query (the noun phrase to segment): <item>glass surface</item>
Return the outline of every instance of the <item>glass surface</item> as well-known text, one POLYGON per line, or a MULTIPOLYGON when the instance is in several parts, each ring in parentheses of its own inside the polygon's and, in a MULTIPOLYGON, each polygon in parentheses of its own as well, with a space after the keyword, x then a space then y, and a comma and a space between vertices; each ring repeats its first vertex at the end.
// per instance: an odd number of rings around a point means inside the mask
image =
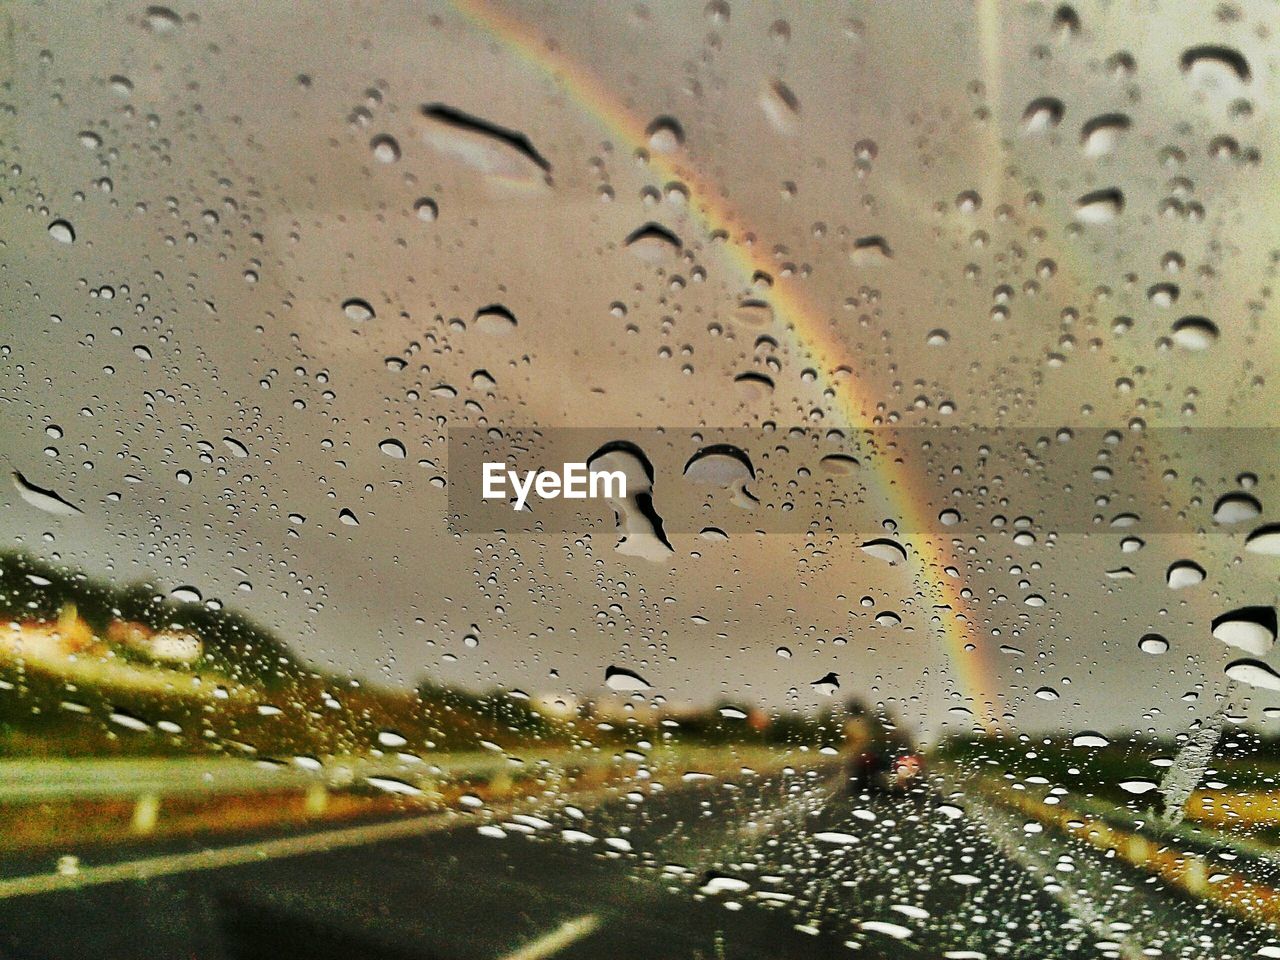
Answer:
POLYGON ((1274 297, 1280 216, 1280 8, 1269 2, 540 2, 9 2, 0 7, 0 448, 10 475, 0 495, 0 958, 410 958, 1280 958, 1279 335, 1274 297), (568 497, 570 464, 621 486, 568 497))

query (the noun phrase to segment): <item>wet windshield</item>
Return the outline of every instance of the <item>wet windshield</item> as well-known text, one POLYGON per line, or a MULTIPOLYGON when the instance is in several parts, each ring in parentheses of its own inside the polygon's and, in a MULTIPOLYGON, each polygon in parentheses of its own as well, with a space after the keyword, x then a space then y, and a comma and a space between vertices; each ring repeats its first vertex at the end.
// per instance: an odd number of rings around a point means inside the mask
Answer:
POLYGON ((0 420, 6 475, 0 505, 0 957, 594 958, 599 957, 1280 958, 1280 660, 1274 650, 1280 565, 1274 280, 1280 256, 1275 6, 1268 3, 697 2, 46 3, 11 0, 0 11, 0 420))

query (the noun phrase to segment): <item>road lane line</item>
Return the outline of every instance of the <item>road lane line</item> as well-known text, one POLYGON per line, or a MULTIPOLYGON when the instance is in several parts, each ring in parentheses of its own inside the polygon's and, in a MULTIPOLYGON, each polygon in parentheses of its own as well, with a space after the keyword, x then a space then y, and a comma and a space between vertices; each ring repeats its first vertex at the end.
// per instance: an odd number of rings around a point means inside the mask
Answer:
POLYGON ((587 914, 561 923, 558 927, 526 944, 515 951, 503 956, 500 960, 544 960, 594 932, 600 926, 600 918, 593 914, 587 914))
MULTIPOLYGON (((237 844, 199 851, 153 856, 115 863, 83 867, 73 873, 64 874, 53 872, 0 879, 0 900, 51 893, 113 883, 145 880, 162 876, 260 863, 279 858, 304 855, 403 838, 480 822, 490 822, 508 815, 515 806, 508 804, 491 804, 489 821, 477 821, 465 818, 452 811, 439 812, 403 820, 338 828, 290 837, 237 844)), ((611 787, 605 786, 565 797, 592 806, 611 798, 611 787)))
MULTIPOLYGON (((155 856, 115 863, 83 867, 74 873, 62 874, 54 872, 0 879, 0 900, 24 896, 46 894, 112 883, 145 880, 161 876, 261 863, 280 858, 327 852, 348 847, 406 838, 503 818, 516 808, 512 803, 489 805, 489 820, 472 820, 451 811, 438 812, 408 819, 338 828, 271 840, 265 840, 196 851, 155 856)), ((601 788, 572 795, 579 804, 593 806, 609 798, 608 788, 601 788)))
POLYGON ((47 893, 125 881, 140 880, 186 872, 193 872, 261 862, 278 858, 325 852, 342 848, 408 837, 460 824, 458 817, 443 813, 390 822, 341 828, 284 838, 239 844, 226 847, 157 856, 116 863, 85 867, 71 874, 47 873, 0 880, 0 899, 47 893))

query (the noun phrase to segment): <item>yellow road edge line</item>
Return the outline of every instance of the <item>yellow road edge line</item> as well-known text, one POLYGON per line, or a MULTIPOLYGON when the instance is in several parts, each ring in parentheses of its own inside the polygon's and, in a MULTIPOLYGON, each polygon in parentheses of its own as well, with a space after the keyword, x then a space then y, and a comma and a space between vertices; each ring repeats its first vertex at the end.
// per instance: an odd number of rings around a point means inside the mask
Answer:
POLYGON ((585 915, 565 921, 553 930, 537 938, 514 951, 503 956, 500 960, 544 960, 594 932, 600 926, 600 917, 591 913, 585 915))

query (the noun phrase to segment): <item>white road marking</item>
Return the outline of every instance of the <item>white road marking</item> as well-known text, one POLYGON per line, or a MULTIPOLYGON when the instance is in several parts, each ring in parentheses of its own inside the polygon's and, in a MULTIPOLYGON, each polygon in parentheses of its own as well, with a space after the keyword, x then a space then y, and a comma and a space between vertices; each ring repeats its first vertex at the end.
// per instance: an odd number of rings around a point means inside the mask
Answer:
MULTIPOLYGON (((316 853, 415 836, 465 825, 474 821, 453 811, 445 811, 402 820, 338 828, 290 837, 237 844, 218 848, 149 857, 117 863, 83 867, 74 873, 63 874, 50 872, 0 880, 0 900, 17 897, 50 893, 112 883, 145 880, 161 876, 216 869, 316 853)), ((590 805, 603 801, 608 795, 606 787, 576 794, 580 802, 590 805)), ((513 803, 490 804, 487 810, 493 818, 503 818, 511 813, 513 803)))
POLYGON ((456 825, 459 818, 446 814, 434 814, 398 821, 341 828, 284 838, 246 843, 213 849, 156 856, 118 863, 84 867, 72 874, 46 873, 0 880, 0 899, 55 892, 117 882, 140 880, 179 873, 215 869, 319 852, 408 837, 456 825))
MULTIPOLYGON (((113 883, 145 880, 156 877, 236 866, 404 838, 459 826, 472 822, 450 811, 382 823, 338 828, 278 839, 243 843, 212 849, 148 857, 123 862, 83 867, 73 873, 52 872, 0 879, 0 900, 25 896, 45 894, 113 883)), ((610 788, 606 786, 574 794, 585 804, 594 805, 610 796, 610 788)), ((599 920, 585 917, 571 923, 590 921, 590 926, 578 933, 575 927, 565 945, 591 932, 599 920)), ((495 819, 507 816, 512 804, 492 804, 488 810, 495 819)), ((796 763, 794 758, 785 756, 774 761, 778 765, 796 763)), ((563 928, 547 936, 564 936, 563 928)), ((523 960, 525 955, 518 952, 511 957, 523 960)), ((526 950, 540 944, 540 940, 526 946, 526 950)), ((534 958, 548 954, 529 954, 534 958)))
POLYGON ((499 960, 542 960, 553 955, 594 932, 600 924, 600 918, 593 914, 586 914, 564 922, 548 933, 529 942, 515 951, 504 956, 499 960))

